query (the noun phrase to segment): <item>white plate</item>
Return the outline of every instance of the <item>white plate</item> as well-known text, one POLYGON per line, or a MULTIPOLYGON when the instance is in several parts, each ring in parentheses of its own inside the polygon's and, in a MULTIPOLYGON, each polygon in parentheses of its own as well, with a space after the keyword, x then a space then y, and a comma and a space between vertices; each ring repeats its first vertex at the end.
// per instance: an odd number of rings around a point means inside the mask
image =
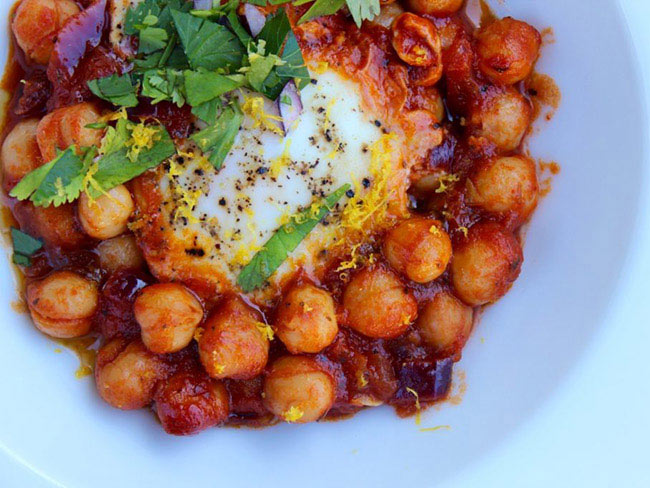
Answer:
MULTIPOLYGON (((1 259, 0 303, 3 319, 0 328, 0 445, 7 457, 0 462, 0 480, 9 486, 121 487, 140 486, 185 486, 197 482, 205 486, 331 486, 345 479, 345 484, 376 487, 439 483, 469 470, 515 434, 551 396, 580 361, 584 351, 602 327, 635 232, 644 165, 644 142, 647 130, 632 45, 616 1, 601 0, 583 2, 560 0, 510 0, 497 11, 555 30, 556 43, 545 48, 539 70, 553 76, 562 89, 564 102, 550 125, 542 124, 530 147, 534 156, 560 162, 563 171, 553 182, 553 192, 542 203, 530 227, 525 248, 526 263, 519 281, 504 299, 489 310, 466 348, 459 369, 466 373, 467 391, 461 404, 434 409, 423 415, 423 426, 450 425, 452 430, 420 433, 413 419, 399 420, 387 407, 364 412, 351 420, 302 426, 283 425, 264 430, 214 429, 189 439, 165 436, 149 412, 121 412, 104 405, 95 394, 92 381, 74 379, 75 360, 71 354, 54 354, 55 345, 34 331, 26 318, 13 314, 10 304, 16 294, 9 264, 1 259)), ((10 1, 0 5, 0 17, 6 17, 10 1)), ((0 52, 6 53, 6 36, 0 40, 0 52)))

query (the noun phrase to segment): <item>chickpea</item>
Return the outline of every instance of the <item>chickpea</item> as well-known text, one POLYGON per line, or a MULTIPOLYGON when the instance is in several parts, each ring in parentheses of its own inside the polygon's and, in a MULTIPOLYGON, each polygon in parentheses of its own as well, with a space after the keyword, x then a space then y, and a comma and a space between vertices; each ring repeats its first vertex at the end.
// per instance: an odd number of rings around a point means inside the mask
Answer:
POLYGON ((239 298, 233 297, 226 299, 208 319, 203 327, 204 330, 199 340, 199 355, 204 368, 211 377, 216 378, 250 379, 260 374, 263 370, 268 360, 269 342, 266 336, 261 330, 264 324, 260 322, 260 316, 239 298))
POLYGON ((374 268, 365 268, 355 275, 345 289, 343 296, 343 306, 346 317, 346 325, 357 331, 371 338, 393 338, 403 334, 417 315, 417 304, 415 299, 396 275, 392 271, 379 267, 374 268))
POLYGON ((515 84, 527 78, 531 72, 539 54, 541 43, 541 35, 536 29, 524 22, 509 17, 495 21, 478 33, 477 51, 480 70, 496 83, 507 84, 515 84))
POLYGON ((392 3, 382 4, 380 14, 374 18, 372 22, 376 24, 380 25, 389 30, 395 18, 404 12, 404 10, 401 5, 397 2, 390 2, 392 3))
POLYGON ((294 354, 301 353, 317 353, 332 343, 338 332, 338 328, 334 302, 330 294, 326 291, 310 284, 296 285, 288 292, 278 307, 276 319, 277 334, 290 352, 294 354))
POLYGON ((416 325, 423 339, 438 352, 449 353, 455 353, 460 351, 469 337, 473 323, 473 310, 464 304, 450 293, 442 291, 438 293, 425 305, 418 318, 416 325))
POLYGON ((144 258, 135 238, 132 234, 127 234, 116 237, 100 242, 96 249, 99 255, 100 266, 111 274, 119 270, 130 270, 141 269, 145 263, 144 258))
POLYGON ((503 92, 487 98, 480 106, 473 109, 470 120, 477 135, 485 137, 496 145, 498 149, 504 152, 512 151, 519 146, 531 122, 532 112, 530 104, 518 91, 511 87, 507 87, 503 92))
POLYGON ((141 329, 142 340, 150 351, 161 354, 179 351, 190 343, 198 326, 203 318, 203 309, 201 304, 193 294, 181 284, 173 283, 160 283, 145 287, 135 300, 133 309, 135 318, 141 329))
POLYGON ((98 391, 101 397, 112 406, 124 410, 130 410, 143 408, 152 402, 156 385, 165 375, 166 367, 161 358, 147 350, 143 343, 138 340, 131 342, 121 338, 116 338, 104 345, 98 352, 95 369, 95 378, 98 391))
POLYGON ((18 123, 9 133, 5 139, 0 154, 2 162, 4 188, 9 191, 28 173, 40 166, 41 162, 41 156, 36 137, 38 122, 36 119, 28 119, 18 123))
POLYGON ((38 329, 50 336, 60 338, 71 338, 85 335, 91 330, 92 320, 98 305, 98 289, 95 283, 75 273, 68 271, 57 271, 41 280, 30 283, 27 287, 26 292, 27 303, 33 320, 38 329))
POLYGON ((458 11, 462 5, 464 0, 407 0, 406 3, 408 9, 419 14, 425 14, 440 17, 446 17, 458 11))
POLYGON ((177 435, 191 435, 222 423, 228 419, 229 411, 229 398, 228 393, 222 383, 210 378, 203 372, 180 372, 175 374, 162 383, 154 395, 155 410, 165 431, 170 434, 177 435))
POLYGON ((76 204, 67 204, 56 207, 52 206, 44 207, 36 207, 29 201, 15 202, 14 214, 24 230, 31 235, 43 238, 47 245, 67 249, 76 249, 88 242, 89 238, 83 231, 76 218, 76 204))
POLYGON ((507 157, 495 158, 482 162, 467 181, 467 196, 471 204, 479 206, 490 212, 499 213, 513 212, 517 214, 520 222, 524 222, 536 207, 539 190, 535 165, 533 161, 524 156, 507 157))
POLYGON ((80 12, 73 0, 22 0, 16 11, 12 24, 12 28, 18 44, 28 57, 37 64, 47 64, 53 51, 57 35, 64 23, 72 16, 80 12))
POLYGON ((466 303, 472 306, 476 306, 494 302, 504 295, 519 275, 523 258, 522 251, 520 245, 513 235, 497 223, 479 223, 470 228, 467 238, 454 248, 454 256, 451 266, 452 281, 457 294, 466 303))
POLYGON ((335 399, 335 384, 330 375, 321 369, 314 359, 304 356, 286 356, 274 361, 265 379, 263 389, 265 407, 275 415, 284 419, 289 422, 306 423, 318 420, 332 407, 335 399))
POLYGON ((440 276, 445 270, 452 254, 451 240, 439 221, 421 217, 415 217, 401 223, 388 232, 385 238, 383 246, 384 254, 390 265, 397 271, 407 276, 410 280, 420 283, 426 283, 434 280, 440 276))
POLYGON ((103 132, 97 129, 91 129, 85 126, 99 121, 100 115, 96 108, 88 102, 58 109, 43 117, 38 125, 37 134, 38 144, 44 161, 49 162, 55 158, 57 149, 64 150, 73 145, 81 147, 88 147, 100 144, 103 132))
POLYGON ((434 24, 429 20, 410 13, 403 13, 396 18, 391 27, 392 35, 392 44, 399 57, 410 66, 409 76, 414 84, 420 86, 431 86, 438 82, 442 76, 443 72, 441 39, 434 24))
POLYGON ((399 57, 406 63, 412 66, 417 66, 426 67, 435 64, 440 64, 441 56, 441 41, 435 26, 431 21, 417 15, 409 13, 403 13, 396 18, 393 23, 391 28, 392 34, 392 45, 399 57))
POLYGON ((79 220, 85 232, 90 236, 97 239, 108 239, 124 233, 127 229, 128 221, 135 208, 133 199, 128 189, 123 184, 113 188, 104 194, 92 200, 86 193, 82 193, 79 203, 78 210, 78 214, 79 220))

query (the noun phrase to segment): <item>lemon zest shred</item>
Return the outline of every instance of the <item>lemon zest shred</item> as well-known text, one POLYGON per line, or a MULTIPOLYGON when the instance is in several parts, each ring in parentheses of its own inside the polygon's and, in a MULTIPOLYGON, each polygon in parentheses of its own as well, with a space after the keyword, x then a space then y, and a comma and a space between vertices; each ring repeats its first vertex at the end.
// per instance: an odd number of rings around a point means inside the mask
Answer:
POLYGON ((437 181, 439 185, 437 189, 436 187, 435 193, 439 194, 448 191, 452 187, 454 183, 458 182, 460 178, 455 174, 451 173, 449 174, 444 174, 438 177, 437 181))
POLYGON ((317 74, 322 74, 326 72, 329 68, 329 63, 325 61, 320 61, 310 66, 313 72, 317 74))
POLYGON ((393 141, 396 137, 393 133, 384 135, 370 147, 371 155, 371 172, 373 180, 368 191, 363 193, 360 182, 354 178, 355 191, 353 196, 348 202, 341 214, 340 225, 343 229, 362 232, 366 223, 372 216, 379 222, 386 220, 388 203, 393 193, 389 188, 389 178, 392 169, 393 151, 393 141))
POLYGON ((291 139, 287 139, 285 142, 283 152, 271 162, 269 170, 272 178, 277 178, 280 174, 291 162, 289 154, 289 150, 291 146, 291 139))
POLYGON ((439 426, 424 428, 420 428, 419 431, 422 432, 433 432, 441 430, 451 430, 451 426, 449 425, 437 425, 439 426))
POLYGON ((132 161, 135 161, 141 152, 146 149, 151 149, 155 143, 160 139, 161 135, 158 128, 146 126, 144 122, 135 125, 132 130, 130 139, 126 141, 126 146, 130 148, 126 156, 132 161))
POLYGON ((241 105, 241 108, 244 113, 252 118, 254 123, 253 128, 257 128, 261 127, 271 131, 279 135, 283 135, 282 129, 275 124, 274 121, 282 121, 281 117, 269 114, 264 109, 264 99, 260 96, 252 96, 244 95, 244 104, 241 105))
POLYGON ((282 416, 286 422, 292 423, 297 421, 304 416, 304 411, 298 407, 292 405, 291 408, 282 414, 282 416))
POLYGON ((413 395, 415 398, 416 415, 415 420, 416 425, 421 425, 421 407, 419 399, 419 394, 413 389, 408 387, 407 386, 406 391, 413 395))
POLYGON ((270 325, 262 322, 256 322, 255 324, 257 329, 262 335, 265 338, 269 341, 273 341, 275 335, 274 331, 270 325))
POLYGON ((460 226, 458 230, 460 230, 463 234, 465 238, 468 238, 468 228, 464 226, 460 226))
POLYGON ((440 236, 441 234, 441 232, 437 225, 434 224, 430 227, 429 232, 432 234, 436 236, 440 236))
POLYGON ((366 387, 369 383, 367 379, 366 380, 365 372, 361 370, 358 376, 358 383, 360 388, 362 388, 366 387))
POLYGON ((356 269, 359 265, 361 260, 361 256, 357 254, 358 249, 361 245, 361 242, 353 246, 351 251, 350 260, 346 261, 342 261, 339 266, 334 272, 338 272, 350 269, 356 269))
POLYGON ((118 111, 110 112, 100 118, 100 122, 104 123, 128 118, 128 114, 126 108, 127 107, 121 107, 118 111))

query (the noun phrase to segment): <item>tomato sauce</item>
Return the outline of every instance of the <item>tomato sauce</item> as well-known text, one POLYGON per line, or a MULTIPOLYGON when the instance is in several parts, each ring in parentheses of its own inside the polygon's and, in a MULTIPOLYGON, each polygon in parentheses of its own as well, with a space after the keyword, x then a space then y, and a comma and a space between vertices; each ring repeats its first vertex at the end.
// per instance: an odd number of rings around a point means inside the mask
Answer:
MULTIPOLYGON (((484 141, 471 141, 466 118, 473 107, 479 106, 500 88, 487 82, 475 65, 473 29, 461 14, 442 19, 429 18, 452 39, 443 49, 444 78, 442 83, 430 88, 417 85, 418 72, 402 63, 391 46, 390 30, 380 25, 367 23, 361 31, 343 13, 306 24, 296 29, 305 58, 321 60, 344 75, 365 80, 366 98, 387 121, 397 124, 404 111, 429 108, 439 89, 444 100, 444 118, 437 124, 446 134, 443 142, 414 165, 411 177, 413 184, 409 193, 411 211, 424 215, 439 214, 445 217, 449 234, 455 243, 466 238, 467 229, 479 221, 495 221, 516 232, 521 224, 514 216, 489 214, 467 204, 463 189, 467 178, 477 162, 496 155, 495 146, 484 141), (444 173, 457 175, 443 192, 427 185, 427 178, 440 187, 435 177, 444 173)), ((336 401, 327 418, 341 418, 368 406, 384 403, 392 405, 401 414, 411 414, 447 397, 452 380, 453 364, 460 359, 461 350, 439 354, 428 347, 415 327, 411 326, 407 332, 396 339, 382 340, 367 338, 346 327, 342 327, 333 343, 315 357, 336 382, 336 401)), ((47 70, 29 64, 13 38, 9 60, 1 87, 12 95, 7 109, 3 136, 24 118, 39 117, 52 109, 92 99, 86 81, 125 71, 127 64, 110 49, 107 36, 106 0, 100 0, 77 16, 60 34, 67 41, 54 54, 47 70)), ((157 280, 145 271, 119 271, 111 274, 100 267, 94 239, 81 239, 73 248, 45 247, 32 258, 33 265, 25 269, 26 280, 34 280, 60 269, 72 270, 97 282, 101 287, 99 308, 94 319, 94 330, 105 342, 114 338, 132 339, 139 336, 140 330, 133 313, 133 303, 140 290, 157 280)), ((225 380, 231 407, 230 425, 263 426, 276 421, 264 406, 262 395, 262 376, 249 380, 225 380)), ((129 114, 150 117, 163 123, 174 138, 187 138, 192 124, 190 109, 164 102, 155 106, 143 103, 129 114)), ((201 370, 196 343, 192 342, 185 350, 163 357, 168 371, 197 372, 201 370)), ((442 290, 452 290, 448 270, 440 278, 428 284, 408 282, 406 286, 421 305, 442 290)), ((340 262, 335 262, 320 283, 339 301, 351 272, 336 271, 340 262)), ((5 195, 4 200, 23 229, 30 230, 30 204, 19 203, 5 195)), ((373 254, 377 266, 387 266, 380 249, 382 235, 360 247, 360 254, 368 259, 373 254)), ((269 363, 288 352, 277 338, 271 344, 269 363)), ((261 309, 266 323, 273 323, 274 307, 261 309)), ((307 6, 288 9, 294 21, 305 12, 307 6)), ((523 95, 536 97, 539 89, 529 84, 523 95)), ((492 20, 491 14, 486 11, 483 18, 492 20)))

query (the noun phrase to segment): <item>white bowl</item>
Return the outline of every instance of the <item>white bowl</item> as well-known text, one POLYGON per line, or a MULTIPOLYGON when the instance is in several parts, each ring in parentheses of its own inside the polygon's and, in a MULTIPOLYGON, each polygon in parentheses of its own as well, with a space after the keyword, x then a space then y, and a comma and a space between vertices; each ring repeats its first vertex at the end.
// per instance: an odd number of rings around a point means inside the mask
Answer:
MULTIPOLYGON (((365 411, 350 420, 301 426, 281 425, 263 430, 213 429, 193 438, 178 438, 165 435, 149 412, 122 412, 109 407, 96 396, 92 379, 75 380, 76 361, 72 353, 55 354, 56 345, 35 331, 26 317, 15 314, 10 306, 15 297, 15 280, 7 259, 0 260, 0 308, 3 318, 0 328, 0 430, 1 466, 25 466, 9 486, 44 486, 85 487, 142 486, 187 486, 190 482, 210 486, 331 486, 344 480, 346 484, 374 487, 432 483, 452 478, 505 441, 549 399, 603 324, 634 231, 645 159, 642 144, 647 128, 631 42, 616 0, 585 2, 558 0, 508 0, 505 6, 493 1, 498 13, 523 19, 539 27, 553 27, 556 43, 545 47, 538 69, 553 76, 563 91, 562 106, 550 124, 538 123, 539 131, 530 143, 533 156, 560 162, 562 170, 534 217, 526 239, 524 271, 508 296, 487 311, 464 352, 464 358, 457 368, 465 373, 467 390, 460 405, 445 405, 422 414, 422 426, 450 425, 452 429, 422 433, 411 419, 398 419, 388 407, 365 411)), ((0 7, 0 18, 6 18, 12 2, 5 0, 0 7)), ((0 58, 5 63, 7 35, 0 39, 0 58)))

